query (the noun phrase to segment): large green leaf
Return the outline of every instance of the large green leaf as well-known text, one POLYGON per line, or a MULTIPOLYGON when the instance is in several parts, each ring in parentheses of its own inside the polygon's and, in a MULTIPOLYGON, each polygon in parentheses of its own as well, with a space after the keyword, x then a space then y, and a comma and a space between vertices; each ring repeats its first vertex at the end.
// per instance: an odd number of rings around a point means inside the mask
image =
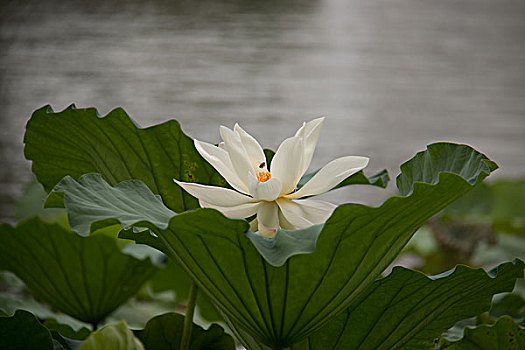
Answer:
POLYGON ((219 213, 209 210, 201 210, 178 215, 171 219, 168 229, 163 230, 150 226, 170 250, 173 257, 178 260, 232 321, 260 341, 272 346, 288 346, 302 339, 349 305, 371 284, 396 256, 412 235, 428 218, 470 189, 495 168, 494 164, 471 148, 463 145, 438 144, 429 146, 428 152, 430 156, 439 154, 441 149, 450 156, 460 155, 459 163, 465 154, 471 154, 461 168, 464 178, 448 170, 456 170, 455 162, 447 158, 433 157, 442 160, 433 164, 426 176, 413 176, 412 169, 425 169, 426 163, 422 163, 419 168, 404 166, 398 183, 408 176, 417 181, 429 181, 433 184, 416 182, 409 197, 392 197, 378 209, 356 204, 341 205, 326 223, 318 239, 316 250, 313 254, 292 256, 283 267, 275 268, 258 256, 257 252, 244 233, 247 229, 247 222, 228 220, 219 213), (457 148, 456 152, 447 152, 452 148, 457 148), (438 172, 439 176, 431 173, 438 172))
MULTIPOLYGON (((82 234, 86 234, 95 229, 101 229, 108 225, 119 223, 129 227, 121 233, 119 237, 134 239, 139 243, 147 244, 169 254, 162 240, 157 239, 147 230, 138 233, 135 228, 130 228, 129 226, 140 221, 147 221, 159 228, 167 228, 169 220, 175 213, 166 208, 162 202, 151 192, 145 184, 137 180, 130 180, 122 182, 113 187, 107 184, 99 174, 86 174, 81 176, 78 182, 69 176, 67 176, 57 184, 50 197, 55 196, 56 193, 62 193, 63 202, 67 210, 72 228, 82 234)), ((263 257, 273 266, 281 266, 291 256, 299 254, 309 253, 315 250, 315 243, 323 225, 315 225, 311 227, 299 230, 279 230, 273 238, 265 238, 258 234, 249 231, 248 236, 263 257)))
MULTIPOLYGON (((130 180, 119 183, 114 190, 105 182, 99 174, 87 174, 80 177, 78 184, 71 176, 66 176, 55 186, 54 191, 68 190, 64 193, 64 202, 67 210, 71 228, 81 234, 86 235, 90 232, 91 225, 97 221, 113 217, 118 217, 121 224, 128 225, 144 219, 149 221, 159 227, 166 227, 168 221, 175 213, 164 206, 160 198, 154 195, 149 188, 139 181, 135 180, 130 180)), ((112 220, 106 223, 113 224, 112 220)))
POLYGON ((128 329, 127 324, 123 321, 105 327, 92 333, 80 347, 78 347, 78 350, 144 350, 142 343, 134 336, 132 331, 128 329))
POLYGON ((65 176, 69 175, 75 179, 86 173, 100 173, 108 183, 114 185, 124 180, 135 179, 141 180, 156 194, 160 194, 165 204, 176 212, 198 207, 198 201, 173 183, 172 179, 218 185, 227 185, 224 180, 199 154, 194 147, 192 140, 183 133, 178 122, 173 120, 147 128, 141 128, 120 108, 115 109, 102 119, 95 108, 79 109, 72 105, 63 111, 55 113, 50 106, 45 106, 35 111, 27 125, 24 139, 26 159, 33 161, 32 170, 48 192, 65 176))
POLYGON ((517 278, 523 278, 524 263, 518 260, 514 263, 504 263, 488 274, 481 269, 474 269, 461 265, 446 273, 433 277, 427 277, 422 273, 399 267, 394 268, 389 276, 375 282, 370 290, 346 310, 300 344, 294 345, 292 350, 300 350, 389 349, 429 349, 433 347, 435 339, 460 320, 475 316, 489 309, 493 294, 511 291, 517 278))
POLYGON ((493 325, 484 325, 473 328, 466 327, 464 331, 464 336, 461 340, 452 342, 442 339, 438 349, 461 350, 520 350, 525 349, 525 328, 520 326, 514 322, 512 318, 508 316, 503 316, 493 325))
MULTIPOLYGON (((144 233, 137 235, 137 240, 162 246, 172 258, 179 262, 199 285, 210 297, 232 324, 258 341, 274 347, 288 346, 303 339, 358 299, 393 260, 415 232, 427 219, 464 194, 498 166, 468 146, 441 143, 432 145, 402 166, 402 172, 396 181, 405 197, 393 197, 377 208, 356 204, 348 204, 338 207, 319 235, 315 253, 291 256, 282 267, 274 267, 264 260, 245 233, 249 224, 243 220, 230 220, 212 209, 202 209, 173 216, 165 230, 145 221, 137 222, 137 226, 150 228, 156 235, 145 238, 144 233)), ((125 237, 134 237, 128 230, 125 237)))
POLYGON ((413 185, 419 182, 430 184, 438 184, 441 180, 441 173, 446 172, 457 174, 472 185, 478 184, 480 176, 483 177, 498 168, 497 164, 490 160, 483 154, 469 146, 445 142, 432 144, 428 146, 427 150, 418 152, 413 158, 401 165, 401 173, 396 179, 396 184, 399 190, 402 195, 407 195, 417 188, 413 185))
MULTIPOLYGON (((152 318, 143 330, 135 331, 135 335, 140 339, 145 346, 145 350, 179 350, 184 323, 184 316, 176 313, 168 313, 152 318)), ((199 326, 194 324, 191 333, 190 350, 235 350, 235 343, 232 337, 224 332, 220 326, 213 324, 206 330, 199 326)))
POLYGON ((23 310, 19 310, 11 317, 0 317, 0 349, 19 350, 33 349, 36 350, 53 350, 53 341, 50 332, 37 320, 35 316, 28 312, 23 310))
POLYGON ((118 249, 115 240, 104 235, 96 235, 88 237, 81 237, 57 224, 48 224, 35 217, 22 222, 16 228, 6 224, 0 225, 0 269, 5 269, 13 272, 22 279, 35 295, 65 313, 85 322, 98 323, 133 295, 156 270, 149 259, 140 260, 123 253, 118 249))

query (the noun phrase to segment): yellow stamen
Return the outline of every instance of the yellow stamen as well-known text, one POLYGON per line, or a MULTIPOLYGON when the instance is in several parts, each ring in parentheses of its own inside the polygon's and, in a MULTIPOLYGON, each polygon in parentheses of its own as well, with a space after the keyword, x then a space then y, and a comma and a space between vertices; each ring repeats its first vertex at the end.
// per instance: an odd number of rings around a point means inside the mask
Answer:
POLYGON ((268 171, 264 171, 262 172, 258 172, 257 175, 256 175, 259 182, 265 182, 271 179, 271 173, 268 171))

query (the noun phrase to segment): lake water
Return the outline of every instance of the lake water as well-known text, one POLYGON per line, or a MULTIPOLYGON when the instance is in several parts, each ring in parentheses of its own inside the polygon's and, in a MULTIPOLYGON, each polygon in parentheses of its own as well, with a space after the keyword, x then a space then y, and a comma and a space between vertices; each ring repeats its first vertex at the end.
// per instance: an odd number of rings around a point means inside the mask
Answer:
MULTIPOLYGON (((14 200, 31 177, 30 164, 24 159, 22 142, 25 124, 34 109, 49 103, 58 111, 73 102, 80 107, 95 106, 102 115, 121 105, 137 121, 145 127, 172 118, 179 120, 188 134, 201 140, 218 142, 218 125, 232 126, 238 121, 267 147, 275 148, 284 138, 294 133, 303 121, 322 115, 327 118, 313 164, 316 168, 336 157, 346 155, 365 155, 370 157, 369 174, 386 167, 395 176, 401 163, 433 141, 454 141, 473 145, 501 165, 494 178, 525 176, 525 2, 484 0, 410 1, 323 0, 281 1, 104 1, 89 1, 2 1, 0 7, 0 157, 0 220, 11 221, 14 215, 14 200)), ((327 196, 334 202, 354 201, 377 205, 392 191, 354 186, 327 196)))

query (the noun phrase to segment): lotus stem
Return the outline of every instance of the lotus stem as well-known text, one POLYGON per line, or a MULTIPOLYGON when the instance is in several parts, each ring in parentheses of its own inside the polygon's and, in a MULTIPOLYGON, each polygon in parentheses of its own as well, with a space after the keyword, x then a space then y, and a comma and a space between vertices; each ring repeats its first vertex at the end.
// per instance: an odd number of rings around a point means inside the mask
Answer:
POLYGON ((185 316, 183 332, 181 341, 180 350, 188 350, 190 345, 191 335, 193 324, 193 319, 194 311, 196 304, 196 300, 198 288, 194 281, 192 281, 190 288, 188 301, 186 309, 185 316))

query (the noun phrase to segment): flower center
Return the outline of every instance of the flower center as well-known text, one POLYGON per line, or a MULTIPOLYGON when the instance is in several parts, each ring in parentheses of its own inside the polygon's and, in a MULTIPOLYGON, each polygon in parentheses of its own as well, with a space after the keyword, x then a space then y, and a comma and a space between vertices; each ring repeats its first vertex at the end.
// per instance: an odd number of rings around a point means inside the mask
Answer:
POLYGON ((262 172, 258 172, 257 175, 256 175, 259 182, 265 182, 271 179, 271 173, 268 171, 260 171, 262 172))

